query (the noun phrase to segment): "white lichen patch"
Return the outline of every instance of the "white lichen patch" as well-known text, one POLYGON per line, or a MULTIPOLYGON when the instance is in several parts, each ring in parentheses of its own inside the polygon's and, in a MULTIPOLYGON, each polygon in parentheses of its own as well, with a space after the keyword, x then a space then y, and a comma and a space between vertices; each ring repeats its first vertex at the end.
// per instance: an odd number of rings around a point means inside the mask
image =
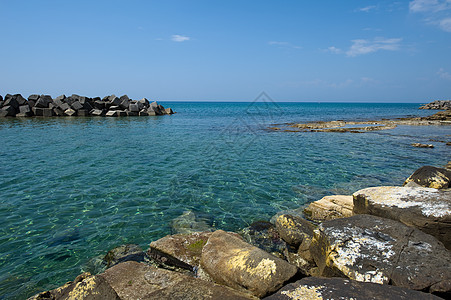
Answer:
POLYGON ((281 294, 286 296, 294 300, 322 300, 323 298, 321 292, 325 287, 323 286, 312 286, 302 285, 293 290, 287 291, 282 291, 281 294))
POLYGON ((359 191, 354 194, 355 196, 359 195, 364 196, 369 203, 377 204, 386 207, 396 207, 401 208, 418 207, 424 216, 431 217, 443 217, 451 214, 451 192, 439 191, 433 188, 415 187, 402 187, 386 186, 384 187, 377 187, 364 189, 359 191))
POLYGON ((358 264, 361 260, 374 261, 374 266, 381 265, 388 265, 392 264, 392 257, 396 254, 393 250, 393 244, 390 242, 391 238, 386 240, 377 238, 379 235, 372 231, 367 229, 345 227, 341 230, 336 228, 328 228, 324 230, 329 235, 333 237, 333 241, 331 245, 331 251, 328 258, 329 265, 338 269, 348 277, 358 281, 378 283, 382 284, 388 282, 388 278, 382 270, 372 270, 368 271, 363 269, 358 264))

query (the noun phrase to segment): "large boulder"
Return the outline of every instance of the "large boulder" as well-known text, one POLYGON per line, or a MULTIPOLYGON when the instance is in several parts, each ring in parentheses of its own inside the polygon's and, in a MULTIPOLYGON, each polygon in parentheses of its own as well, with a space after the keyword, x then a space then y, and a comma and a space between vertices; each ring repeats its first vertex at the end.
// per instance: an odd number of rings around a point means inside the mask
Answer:
POLYGON ((192 269, 199 267, 203 247, 206 243, 212 233, 210 232, 195 232, 190 234, 181 234, 169 235, 162 238, 156 241, 151 242, 149 251, 150 255, 153 249, 167 254, 172 256, 183 262, 184 262, 192 267, 192 269))
POLYGON ((446 248, 451 249, 451 191, 447 191, 421 187, 407 187, 383 186, 363 189, 354 193, 354 213, 359 214, 369 214, 399 221, 409 226, 415 227, 427 233, 432 235, 442 242, 446 248))
POLYGON ((211 277, 216 283, 222 284, 238 290, 249 291, 254 295, 258 297, 262 297, 282 287, 284 283, 293 277, 297 272, 297 268, 289 263, 245 242, 236 236, 227 233, 221 230, 213 232, 202 250, 201 263, 202 267, 211 277))
POLYGON ((109 269, 99 276, 104 278, 112 287, 117 293, 121 299, 169 299, 173 300, 198 299, 254 299, 250 295, 222 286, 183 274, 153 267, 142 263, 132 262, 124 262, 109 269))
POLYGON ((287 247, 286 243, 280 236, 276 229, 275 225, 267 221, 256 221, 249 225, 248 227, 244 228, 238 232, 243 238, 246 242, 259 248, 267 252, 279 257, 284 257, 284 252, 287 247))
POLYGON ((284 241, 293 246, 297 248, 303 243, 309 243, 313 233, 314 226, 308 221, 300 217, 287 214, 283 214, 276 218, 275 225, 277 230, 284 241))
POLYGON ((58 288, 53 290, 40 293, 28 299, 29 300, 43 300, 45 299, 58 300, 121 300, 116 292, 102 276, 94 276, 88 273, 83 273, 76 278, 73 282, 69 282, 58 288))
POLYGON ((443 168, 439 168, 431 166, 423 166, 417 170, 408 178, 406 180, 404 184, 405 185, 412 181, 424 187, 436 188, 437 189, 449 188, 451 183, 451 171, 443 168))
POLYGON ((396 300, 425 300, 442 299, 433 295, 408 289, 393 286, 370 283, 364 283, 352 280, 341 278, 329 278, 307 277, 285 286, 275 294, 263 299, 266 300, 281 300, 304 299, 343 299, 364 300, 373 299, 396 300))
POLYGON ((356 215, 352 217, 332 220, 323 222, 315 232, 315 236, 312 244, 311 251, 322 277, 344 277, 363 282, 370 282, 382 284, 388 284, 416 290, 441 293, 450 295, 451 289, 451 253, 438 241, 434 237, 416 229, 392 220, 369 215, 356 215))
POLYGON ((334 195, 332 196, 326 196, 319 200, 314 202, 310 203, 308 207, 304 209, 305 214, 310 218, 316 221, 321 221, 334 219, 338 218, 349 217, 353 215, 353 197, 346 195, 334 195))

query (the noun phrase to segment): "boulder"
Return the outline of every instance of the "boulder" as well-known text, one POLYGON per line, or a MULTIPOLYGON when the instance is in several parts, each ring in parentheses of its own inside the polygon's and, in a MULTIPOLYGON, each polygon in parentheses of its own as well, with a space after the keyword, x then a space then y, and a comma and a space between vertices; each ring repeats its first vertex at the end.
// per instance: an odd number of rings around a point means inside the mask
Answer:
POLYGON ((21 94, 18 94, 14 95, 14 96, 20 107, 21 106, 25 105, 27 104, 27 100, 24 98, 23 98, 21 94))
POLYGON ((263 299, 265 300, 279 300, 302 299, 346 299, 361 300, 374 299, 397 300, 425 300, 442 299, 433 295, 404 288, 387 285, 383 285, 372 283, 365 283, 343 278, 329 278, 307 277, 285 286, 276 293, 263 299))
POLYGON ((217 283, 231 287, 238 290, 249 291, 254 295, 258 297, 262 297, 277 290, 297 273, 297 268, 287 262, 243 241, 237 237, 221 230, 213 232, 202 250, 201 261, 201 265, 204 271, 217 283))
POLYGON ((439 189, 448 188, 451 186, 451 171, 447 170, 443 168, 439 168, 431 166, 423 166, 415 171, 404 183, 404 185, 412 181, 422 186, 427 187, 439 189))
POLYGON ((40 96, 36 94, 33 94, 28 97, 28 101, 32 101, 36 102, 39 98, 40 96))
POLYGON ((94 103, 94 107, 97 109, 102 110, 106 108, 106 104, 105 102, 100 100, 96 100, 94 103))
POLYGON ((127 116, 127 112, 122 110, 119 110, 117 111, 118 117, 123 117, 127 116))
POLYGON ((76 278, 73 282, 69 282, 58 288, 53 290, 40 293, 28 299, 29 300, 42 300, 46 299, 59 300, 73 300, 77 299, 94 300, 119 300, 121 299, 116 292, 104 278, 100 276, 94 276, 88 273, 83 273, 76 278))
POLYGON ((199 267, 202 251, 202 250, 208 239, 212 233, 210 232, 196 232, 189 234, 181 234, 169 235, 162 238, 156 241, 151 242, 149 252, 152 248, 172 256, 185 263, 191 266, 192 270, 199 267))
POLYGON ((84 109, 80 109, 79 111, 78 109, 77 115, 82 117, 86 117, 89 116, 89 110, 84 109))
POLYGON ((353 197, 345 195, 334 195, 332 196, 326 196, 319 200, 314 202, 310 203, 308 207, 304 209, 305 214, 310 218, 317 221, 321 221, 353 216, 353 197))
POLYGON ((173 114, 174 113, 171 108, 167 108, 166 110, 165 108, 165 113, 169 115, 173 114))
POLYGON ((61 103, 63 104, 59 105, 59 108, 64 111, 69 110, 67 109, 71 109, 70 105, 67 103, 61 103))
POLYGON ((16 115, 16 109, 12 106, 8 105, 7 107, 6 105, 2 107, 1 112, 1 116, 5 117, 8 116, 12 116, 12 117, 16 115))
POLYGON ((148 116, 149 115, 145 109, 143 109, 139 112, 139 116, 148 116))
POLYGON ((19 103, 14 96, 10 96, 12 97, 5 98, 5 100, 3 104, 4 107, 8 107, 7 106, 14 108, 17 112, 19 108, 19 103))
POLYGON ((195 232, 213 231, 213 228, 208 224, 206 219, 196 216, 194 212, 190 210, 183 212, 183 214, 177 217, 171 221, 171 234, 187 234, 195 232))
POLYGON ((51 97, 52 96, 46 95, 41 95, 37 101, 36 100, 35 106, 41 108, 48 108, 49 104, 53 101, 51 97))
POLYGON ((34 106, 35 107, 32 107, 33 114, 36 116, 43 116, 43 108, 38 107, 34 106))
POLYGON ((310 244, 311 239, 313 235, 313 231, 314 227, 310 222, 297 216, 288 215, 288 214, 278 216, 275 223, 276 228, 283 240, 284 240, 289 244, 297 248, 304 242, 310 244))
POLYGON ((267 221, 256 221, 247 227, 239 231, 239 233, 243 238, 246 242, 259 248, 267 252, 279 257, 284 258, 284 252, 287 246, 286 242, 280 237, 280 235, 276 229, 275 225, 267 221))
POLYGON ((59 116, 64 116, 64 111, 60 108, 57 107, 53 108, 53 111, 54 115, 59 116))
POLYGON ((250 295, 219 285, 176 272, 156 268, 142 263, 132 262, 125 262, 108 269, 99 276, 104 278, 117 293, 121 299, 171 299, 175 300, 196 299, 238 299, 255 299, 250 295))
POLYGON ((66 97, 63 93, 63 95, 61 95, 55 98, 54 101, 55 103, 56 101, 63 102, 66 98, 66 97))
POLYGON ((451 289, 451 252, 432 236, 396 221, 369 215, 356 215, 351 217, 332 220, 323 222, 316 230, 311 249, 312 254, 319 269, 320 277, 344 277, 363 282, 370 282, 382 284, 388 284, 416 290, 441 293, 450 295, 451 289))
POLYGON ((53 109, 49 108, 44 108, 42 109, 43 113, 42 116, 47 117, 52 117, 53 115, 53 109))
POLYGON ((140 246, 136 244, 126 244, 115 248, 109 251, 108 252, 103 259, 105 263, 107 268, 111 267, 119 263, 127 261, 133 261, 140 262, 144 261, 145 254, 140 246))
POLYGON ((23 105, 19 107, 19 112, 23 114, 31 114, 31 109, 29 105, 27 104, 25 105, 23 105))
POLYGON ((369 214, 399 221, 406 225, 415 227, 426 233, 431 234, 443 243, 447 249, 451 249, 451 191, 439 190, 431 188, 419 187, 407 187, 386 186, 382 187, 376 187, 359 190, 354 195, 354 214, 369 214))
POLYGON ((134 112, 138 113, 140 111, 138 103, 134 103, 132 101, 129 105, 129 110, 130 112, 134 112))

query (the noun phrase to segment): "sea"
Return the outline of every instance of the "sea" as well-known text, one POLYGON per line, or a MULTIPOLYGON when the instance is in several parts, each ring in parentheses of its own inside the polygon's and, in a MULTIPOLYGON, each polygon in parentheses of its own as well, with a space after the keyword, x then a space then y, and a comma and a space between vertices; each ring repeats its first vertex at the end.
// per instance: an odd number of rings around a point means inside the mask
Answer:
POLYGON ((171 107, 177 114, 151 117, 99 118, 0 118, 0 299, 24 299, 41 291, 56 288, 92 267, 93 259, 104 256, 108 250, 123 244, 136 243, 147 249, 149 243, 171 233, 171 221, 189 211, 216 229, 237 231, 258 220, 269 220, 277 212, 299 208, 326 195, 350 194, 362 188, 384 185, 401 185, 412 172, 423 165, 444 166, 451 158, 451 148, 444 143, 451 141, 451 126, 399 126, 395 129, 362 133, 302 132, 272 131, 267 128, 290 122, 345 120, 364 121, 430 115, 436 111, 419 110, 419 103, 298 103, 278 102, 264 97, 253 102, 160 102, 165 107, 171 107), (434 149, 416 148, 410 145, 417 142, 435 145, 434 149))

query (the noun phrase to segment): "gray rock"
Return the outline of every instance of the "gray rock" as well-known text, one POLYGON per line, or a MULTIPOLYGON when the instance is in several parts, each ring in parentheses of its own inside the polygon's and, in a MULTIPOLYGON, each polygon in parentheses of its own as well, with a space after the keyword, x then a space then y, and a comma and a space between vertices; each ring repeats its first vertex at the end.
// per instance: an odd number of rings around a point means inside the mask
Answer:
POLYGON ((329 278, 307 277, 293 283, 286 285, 275 294, 263 299, 266 300, 279 300, 302 299, 343 299, 364 300, 373 299, 396 300, 418 300, 435 299, 439 300, 440 298, 430 294, 393 286, 370 283, 364 283, 342 278, 329 278))
POLYGON ((434 292, 449 294, 451 290, 451 274, 450 270, 451 260, 451 253, 435 238, 416 229, 395 221, 369 215, 355 215, 355 216, 323 222, 315 231, 315 236, 311 247, 311 251, 319 270, 320 277, 344 277, 363 282, 370 282, 382 284, 389 284, 415 290, 434 292))
POLYGON ((83 273, 76 278, 73 282, 69 282, 62 286, 56 289, 38 294, 28 299, 31 300, 42 300, 46 299, 59 300, 79 299, 82 300, 120 300, 119 296, 104 278, 100 276, 94 276, 88 273, 83 273))
POLYGON ((243 238, 246 242, 261 249, 278 257, 284 258, 284 252, 287 246, 286 242, 282 239, 276 229, 275 225, 267 221, 256 221, 247 227, 243 229, 238 232, 243 238))
POLYGON ((206 299, 256 299, 251 296, 220 285, 194 278, 184 274, 156 268, 142 263, 132 262, 124 262, 109 269, 99 276, 103 277, 117 293, 121 299, 169 299, 174 300, 197 299, 201 300, 206 299))
POLYGON ((169 115, 174 114, 173 110, 171 108, 167 108, 166 110, 165 108, 165 113, 169 115))
POLYGON ((146 110, 142 109, 144 110, 142 110, 139 112, 139 116, 148 116, 149 115, 146 110))
POLYGON ((53 111, 54 115, 59 116, 64 116, 64 112, 61 108, 57 107, 56 107, 52 109, 54 110, 53 111))
POLYGON ((34 106, 35 107, 32 107, 33 114, 36 116, 43 116, 43 108, 38 107, 34 106))
POLYGON ((94 102, 94 107, 97 109, 101 110, 105 109, 106 105, 106 103, 104 101, 98 100, 94 102))
POLYGON ((280 215, 276 220, 275 224, 276 228, 283 240, 284 240, 289 244, 297 248, 305 241, 309 244, 313 234, 314 225, 308 221, 299 217, 290 215, 280 215))
POLYGON ((27 100, 24 98, 23 98, 21 94, 17 94, 15 95, 14 95, 17 102, 18 102, 19 106, 22 106, 27 104, 27 100))
POLYGON ((221 284, 243 291, 247 290, 257 297, 262 297, 277 290, 297 273, 297 268, 287 262, 243 241, 234 235, 229 234, 221 230, 213 232, 202 250, 201 265, 204 271, 208 273, 215 282, 221 284))
POLYGON ((139 114, 138 112, 132 111, 125 111, 127 112, 127 116, 131 117, 136 116, 140 115, 139 114))
POLYGON ((89 110, 84 109, 80 109, 79 111, 78 109, 77 115, 81 117, 86 117, 90 115, 89 112, 89 110))
POLYGON ((52 117, 53 115, 53 109, 49 108, 44 108, 42 109, 43 113, 42 116, 47 117, 52 117))
POLYGON ((447 249, 451 249, 451 191, 439 190, 431 188, 417 187, 404 187, 386 186, 363 189, 354 193, 354 213, 359 214, 369 214, 399 221, 406 225, 415 227, 426 233, 431 234, 443 243, 447 249))
POLYGON ((184 212, 183 214, 177 217, 171 221, 171 230, 172 234, 187 234, 195 232, 213 231, 213 228, 208 224, 207 220, 199 217, 195 215, 194 211, 189 210, 184 212))
POLYGON ((71 106, 72 108, 73 109, 77 111, 81 109, 83 109, 84 106, 78 101, 74 101, 71 106))
POLYGON ((104 115, 104 111, 99 109, 94 109, 90 111, 90 114, 94 116, 102 116, 104 115))
POLYGON ((16 109, 12 106, 6 106, 6 105, 2 107, 1 112, 1 116, 5 117, 8 116, 14 117, 16 114, 16 109))
POLYGON ((118 117, 126 117, 127 116, 127 112, 122 110, 119 110, 117 111, 118 117))
POLYGON ((63 93, 63 95, 61 95, 55 98, 54 101, 54 102, 57 101, 62 102, 60 103, 65 102, 63 101, 67 98, 66 97, 63 93))
POLYGON ((109 110, 106 114, 106 117, 116 117, 118 116, 117 111, 113 110, 109 110))
POLYGON ((37 101, 36 102, 35 106, 41 108, 48 108, 49 104, 53 101, 51 97, 52 96, 46 95, 41 95, 37 101))
POLYGON ((107 268, 111 267, 119 263, 127 261, 133 261, 140 262, 144 261, 144 256, 145 254, 140 246, 136 244, 126 244, 115 248, 109 251, 108 252, 103 259, 105 263, 107 268))
POLYGON ((36 94, 33 94, 28 97, 28 101, 32 101, 36 102, 39 98, 40 96, 36 94))
POLYGON ((443 168, 439 168, 431 166, 423 166, 415 171, 409 178, 407 178, 404 184, 405 185, 410 182, 414 182, 424 187, 428 187, 432 188, 441 189, 450 187, 451 181, 451 171, 447 170, 443 168))
POLYGON ((58 107, 62 110, 65 111, 72 108, 70 106, 68 103, 63 103, 58 107))
POLYGON ((109 100, 109 104, 110 102, 111 106, 119 106, 121 102, 120 98, 119 98, 114 95, 113 95, 108 98, 109 100))
POLYGON ((16 111, 18 111, 19 107, 19 103, 14 96, 13 96, 6 98, 3 104, 4 107, 11 107, 16 111))
POLYGON ((139 106, 137 103, 133 103, 133 102, 129 104, 129 110, 130 112, 134 112, 138 113, 140 111, 139 106))

